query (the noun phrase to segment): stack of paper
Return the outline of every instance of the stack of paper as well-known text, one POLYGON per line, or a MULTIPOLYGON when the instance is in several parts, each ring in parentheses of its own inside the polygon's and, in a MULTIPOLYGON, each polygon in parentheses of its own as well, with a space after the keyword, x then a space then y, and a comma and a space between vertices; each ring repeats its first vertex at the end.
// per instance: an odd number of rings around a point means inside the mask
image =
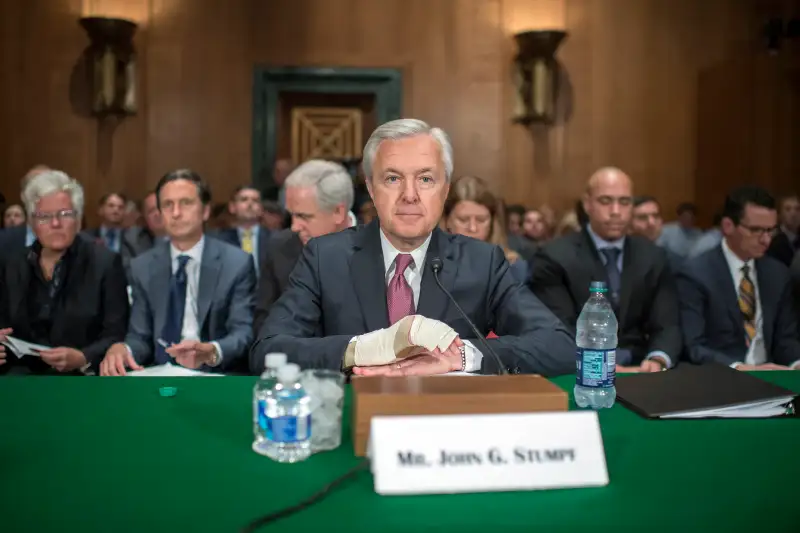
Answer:
POLYGON ((208 373, 185 368, 181 366, 173 365, 170 362, 162 365, 150 367, 143 370, 127 372, 127 376, 142 377, 195 377, 199 376, 204 377, 218 377, 223 375, 221 374, 208 373))

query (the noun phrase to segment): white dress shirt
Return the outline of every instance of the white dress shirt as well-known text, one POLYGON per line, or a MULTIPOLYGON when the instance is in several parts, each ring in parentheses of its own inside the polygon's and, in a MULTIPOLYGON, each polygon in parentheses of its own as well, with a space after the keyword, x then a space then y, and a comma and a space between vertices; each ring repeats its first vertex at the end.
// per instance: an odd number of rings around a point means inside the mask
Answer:
MULTIPOLYGON (((752 259, 746 262, 740 259, 728 246, 726 239, 723 239, 721 243, 723 254, 729 267, 729 271, 733 281, 736 292, 737 302, 739 297, 739 287, 744 276, 742 270, 745 265, 749 265, 749 277, 754 287, 756 310, 755 324, 756 334, 749 347, 744 363, 748 365, 758 365, 765 364, 767 360, 766 350, 764 342, 762 316, 762 309, 756 271, 755 263, 752 259)), ((734 367, 741 363, 736 362, 732 365, 734 367)))
MULTIPOLYGON (((192 248, 183 252, 177 249, 174 245, 170 243, 170 251, 173 275, 177 272, 179 265, 178 256, 183 255, 189 256, 189 260, 186 264, 187 288, 181 336, 181 340, 195 340, 200 341, 200 325, 198 321, 198 304, 200 273, 205 240, 204 235, 192 248)), ((211 341, 218 354, 218 362, 222 362, 223 354, 220 346, 217 342, 211 341)))
MULTIPOLYGON (((422 274, 426 253, 430 243, 430 234, 421 246, 410 252, 413 262, 404 272, 404 276, 412 290, 415 310, 417 309, 420 295, 422 274)), ((385 282, 387 287, 394 275, 396 257, 402 253, 393 246, 381 230, 380 237, 385 269, 385 282)), ((465 345, 465 355, 466 363, 464 371, 469 372, 476 372, 480 370, 483 356, 481 352, 469 341, 462 339, 465 345)), ((447 297, 443 293, 441 297, 447 297)))

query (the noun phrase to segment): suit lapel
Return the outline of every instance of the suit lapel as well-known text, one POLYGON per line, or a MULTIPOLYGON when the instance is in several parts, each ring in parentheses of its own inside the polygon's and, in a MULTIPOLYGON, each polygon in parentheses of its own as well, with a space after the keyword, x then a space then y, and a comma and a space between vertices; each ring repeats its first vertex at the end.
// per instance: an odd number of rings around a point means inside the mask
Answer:
POLYGON ((198 288, 197 317, 198 327, 202 330, 205 320, 210 308, 219 278, 219 274, 221 269, 221 253, 219 248, 213 238, 206 238, 202 257, 198 288))
POLYGON ((621 284, 618 308, 619 317, 618 322, 623 325, 625 319, 632 294, 634 281, 638 278, 638 269, 641 264, 640 262, 641 258, 637 257, 637 253, 642 253, 634 246, 634 242, 629 236, 625 241, 622 261, 621 284))
POLYGON ((439 278, 443 286, 452 293, 457 275, 458 261, 454 259, 455 251, 451 241, 452 236, 448 235, 436 228, 433 232, 426 255, 424 267, 422 275, 418 305, 416 310, 417 314, 430 318, 440 320, 445 319, 449 301, 448 297, 441 290, 436 283, 431 266, 431 259, 438 257, 442 260, 442 269, 439 273, 439 278))
POLYGON ((767 266, 764 261, 756 260, 756 272, 758 287, 758 295, 757 304, 760 308, 761 312, 762 328, 764 344, 768 354, 772 352, 772 334, 774 327, 775 318, 772 306, 764 305, 764 302, 772 302, 779 301, 780 295, 773 294, 772 290, 773 286, 770 281, 767 266))
POLYGON ((351 277, 356 295, 360 304, 367 332, 385 328, 389 326, 384 265, 379 233, 379 226, 377 220, 360 229, 355 236, 354 251, 350 263, 351 277))
POLYGON ((150 294, 152 295, 154 329, 153 333, 156 338, 160 338, 165 323, 168 310, 169 290, 172 271, 172 264, 169 243, 163 242, 156 245, 158 250, 153 260, 153 265, 154 271, 151 280, 150 294))
POLYGON ((738 302, 738 287, 736 287, 730 273, 730 267, 724 256, 721 246, 717 246, 711 260, 715 263, 712 272, 719 273, 713 276, 716 281, 717 288, 728 312, 730 318, 733 323, 739 338, 744 338, 744 330, 743 321, 738 302))

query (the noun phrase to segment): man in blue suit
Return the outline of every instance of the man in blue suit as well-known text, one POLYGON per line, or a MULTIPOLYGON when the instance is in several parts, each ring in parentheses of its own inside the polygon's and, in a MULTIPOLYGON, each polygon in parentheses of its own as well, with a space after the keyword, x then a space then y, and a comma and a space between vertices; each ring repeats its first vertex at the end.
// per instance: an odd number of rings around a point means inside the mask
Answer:
POLYGON ((495 373, 500 369, 489 353, 484 353, 471 328, 435 281, 434 272, 484 336, 493 330, 498 337, 489 340, 504 367, 512 373, 538 373, 551 376, 575 371, 574 341, 559 320, 524 286, 515 281, 500 247, 438 230, 453 171, 453 151, 446 133, 419 120, 406 119, 387 122, 376 129, 365 146, 363 165, 369 191, 378 213, 377 221, 309 240, 286 286, 260 330, 260 339, 251 352, 250 371, 260 372, 266 352, 283 352, 304 367, 351 368, 358 375, 427 375, 457 371, 495 373), (424 342, 413 335, 414 331, 436 331, 438 342, 424 342), (394 337, 402 344, 412 344, 410 353, 391 345, 394 337), (373 349, 377 340, 383 348, 373 349))
POLYGON ((137 369, 150 363, 161 364, 173 362, 188 368, 212 371, 235 369, 237 361, 242 361, 252 341, 252 327, 256 278, 253 262, 249 254, 217 239, 204 237, 203 226, 209 215, 210 192, 197 174, 190 170, 177 170, 164 176, 157 185, 156 196, 170 242, 161 242, 152 249, 134 259, 131 264, 131 281, 133 302, 126 342, 112 345, 100 366, 100 375, 125 375, 126 368, 137 369))
POLYGON ((799 368, 800 364, 800 341, 798 337, 797 319, 792 300, 792 289, 788 267, 765 254, 778 227, 775 201, 764 189, 748 186, 733 190, 726 198, 721 227, 724 237, 720 245, 687 262, 678 276, 682 326, 689 355, 694 363, 716 362, 732 366, 742 370, 799 368))

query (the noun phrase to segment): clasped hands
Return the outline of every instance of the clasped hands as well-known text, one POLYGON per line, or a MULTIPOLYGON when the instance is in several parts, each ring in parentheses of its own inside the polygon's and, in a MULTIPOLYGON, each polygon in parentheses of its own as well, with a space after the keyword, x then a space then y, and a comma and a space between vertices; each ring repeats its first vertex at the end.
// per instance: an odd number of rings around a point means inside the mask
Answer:
POLYGON ((461 352, 464 344, 453 329, 443 322, 418 315, 410 315, 400 320, 388 328, 379 330, 356 337, 349 345, 346 360, 352 362, 354 374, 361 376, 401 376, 442 374, 447 372, 464 370, 461 352))

